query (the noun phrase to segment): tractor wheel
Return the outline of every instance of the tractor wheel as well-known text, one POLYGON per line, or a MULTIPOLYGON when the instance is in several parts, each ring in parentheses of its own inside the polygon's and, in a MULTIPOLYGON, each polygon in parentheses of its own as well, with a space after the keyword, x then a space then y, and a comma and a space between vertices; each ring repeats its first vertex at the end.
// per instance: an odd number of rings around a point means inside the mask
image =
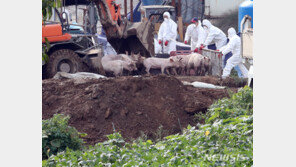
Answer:
POLYGON ((54 51, 49 57, 49 61, 46 68, 47 77, 52 78, 57 72, 61 72, 74 73, 83 71, 83 65, 84 65, 80 57, 73 51, 69 49, 59 49, 61 50, 54 51))

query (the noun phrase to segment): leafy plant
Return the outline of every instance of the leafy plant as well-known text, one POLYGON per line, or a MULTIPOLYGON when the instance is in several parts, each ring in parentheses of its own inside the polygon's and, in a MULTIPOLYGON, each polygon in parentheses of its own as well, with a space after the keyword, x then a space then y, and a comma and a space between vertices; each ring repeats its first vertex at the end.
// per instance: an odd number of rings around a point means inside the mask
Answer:
POLYGON ((45 44, 42 45, 42 62, 43 60, 45 64, 46 63, 49 61, 49 56, 47 54, 48 50, 49 52, 50 46, 48 39, 45 37, 45 44))
POLYGON ((206 123, 212 123, 218 119, 225 119, 230 117, 234 117, 242 115, 252 115, 253 113, 253 94, 252 89, 246 86, 245 88, 241 89, 238 93, 234 94, 228 99, 226 98, 219 100, 215 103, 209 108, 209 112, 207 114, 207 119, 206 123))
POLYGON ((57 0, 55 4, 55 0, 42 0, 42 11, 43 21, 47 20, 46 19, 51 17, 52 15, 52 9, 56 7, 60 7, 61 5, 61 0, 57 0))
POLYGON ((221 166, 253 166, 253 108, 253 94, 251 88, 245 87, 234 94, 228 99, 221 99, 211 106, 205 118, 206 124, 195 127, 188 126, 181 134, 172 135, 166 137, 160 141, 156 142, 149 141, 137 140, 132 143, 126 143, 119 133, 115 133, 108 136, 108 141, 91 146, 86 150, 83 151, 79 150, 75 151, 68 149, 64 152, 59 153, 55 156, 50 157, 48 160, 43 161, 43 166, 133 166, 221 166))
POLYGON ((42 120, 42 158, 45 159, 49 157, 54 154, 64 151, 67 147, 74 150, 81 149, 83 144, 83 140, 79 137, 85 136, 86 134, 79 133, 74 127, 68 126, 69 117, 58 114, 56 114, 50 119, 46 120, 42 120))
POLYGON ((154 135, 155 135, 157 141, 162 139, 165 135, 167 133, 166 129, 165 131, 162 125, 160 125, 156 131, 154 135))
POLYGON ((206 117, 207 116, 203 113, 201 112, 197 112, 199 113, 194 114, 194 121, 199 123, 204 121, 206 117))
MULTIPOLYGON (((57 0, 56 2, 58 3, 55 3, 55 0, 42 0, 42 13, 43 19, 42 17, 43 22, 43 26, 45 26, 45 21, 46 19, 51 17, 52 16, 52 12, 53 8, 62 6, 61 5, 61 0, 57 0)), ((47 63, 49 59, 49 56, 47 54, 50 48, 50 46, 49 42, 47 38, 45 38, 45 44, 42 44, 42 61, 45 63, 47 63)))

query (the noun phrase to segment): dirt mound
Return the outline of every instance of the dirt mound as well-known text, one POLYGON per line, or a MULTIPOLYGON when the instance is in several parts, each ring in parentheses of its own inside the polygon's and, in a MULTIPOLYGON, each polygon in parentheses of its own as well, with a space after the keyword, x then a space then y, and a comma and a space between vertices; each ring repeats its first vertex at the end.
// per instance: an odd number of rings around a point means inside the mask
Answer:
POLYGON ((144 134, 149 138, 153 139, 158 137, 158 129, 162 126, 161 135, 174 134, 180 132, 180 129, 185 127, 189 124, 195 124, 192 114, 187 114, 204 111, 217 99, 228 96, 227 90, 198 89, 188 86, 184 86, 181 81, 173 77, 159 75, 151 77, 122 77, 118 78, 78 80, 69 79, 59 80, 55 79, 43 80, 42 89, 42 119, 46 119, 50 118, 56 113, 62 113, 70 116, 70 125, 74 126, 78 131, 89 134, 84 139, 89 144, 94 144, 100 141, 106 140, 106 135, 112 133, 114 129, 121 132, 124 138, 128 140, 134 139, 144 134))

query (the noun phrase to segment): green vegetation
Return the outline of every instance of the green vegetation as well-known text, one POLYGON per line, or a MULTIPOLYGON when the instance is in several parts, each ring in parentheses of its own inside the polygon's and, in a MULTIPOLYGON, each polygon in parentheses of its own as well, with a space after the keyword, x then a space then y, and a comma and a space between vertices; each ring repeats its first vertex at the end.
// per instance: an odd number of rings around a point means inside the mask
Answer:
POLYGON ((68 126, 68 122, 69 118, 65 116, 57 114, 50 119, 42 121, 42 158, 44 159, 49 157, 54 154, 64 151, 67 147, 74 150, 77 150, 82 148, 83 141, 80 137, 84 136, 86 134, 82 134, 78 132, 75 128, 68 126))
MULTIPOLYGON (((51 17, 52 15, 53 8, 58 7, 62 6, 61 5, 61 1, 59 0, 56 1, 56 4, 54 0, 42 0, 42 17, 43 15, 42 19, 44 23, 46 19, 51 17)), ((49 42, 47 38, 45 38, 45 42, 46 43, 42 44, 42 60, 45 64, 46 63, 49 61, 49 56, 47 54, 48 50, 49 52, 50 46, 49 42)))
POLYGON ((46 20, 46 18, 50 18, 52 15, 52 9, 56 7, 60 7, 61 5, 61 0, 57 0, 55 4, 55 1, 53 0, 42 0, 42 12, 43 20, 46 20))
POLYGON ((188 126, 182 133, 165 137, 163 140, 154 143, 150 140, 145 141, 140 139, 132 143, 126 143, 119 133, 108 135, 108 141, 91 146, 86 150, 79 150, 75 151, 68 149, 43 161, 43 166, 148 166, 237 166, 252 166, 253 162, 253 97, 252 91, 249 87, 245 87, 235 94, 232 94, 229 99, 222 99, 213 104, 209 109, 205 117, 206 124, 195 127, 188 126))
POLYGON ((50 46, 49 42, 47 38, 45 38, 45 44, 42 45, 42 62, 43 60, 45 64, 46 63, 49 61, 49 56, 48 58, 47 52, 49 51, 50 47, 50 46))

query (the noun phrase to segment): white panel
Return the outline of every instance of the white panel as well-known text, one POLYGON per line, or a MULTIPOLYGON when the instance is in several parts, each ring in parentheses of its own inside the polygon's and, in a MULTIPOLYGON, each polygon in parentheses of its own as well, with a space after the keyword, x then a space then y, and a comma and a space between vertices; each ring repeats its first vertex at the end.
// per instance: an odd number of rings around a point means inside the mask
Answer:
POLYGON ((243 58, 253 59, 253 31, 252 30, 242 33, 242 46, 243 50, 242 55, 243 58))

